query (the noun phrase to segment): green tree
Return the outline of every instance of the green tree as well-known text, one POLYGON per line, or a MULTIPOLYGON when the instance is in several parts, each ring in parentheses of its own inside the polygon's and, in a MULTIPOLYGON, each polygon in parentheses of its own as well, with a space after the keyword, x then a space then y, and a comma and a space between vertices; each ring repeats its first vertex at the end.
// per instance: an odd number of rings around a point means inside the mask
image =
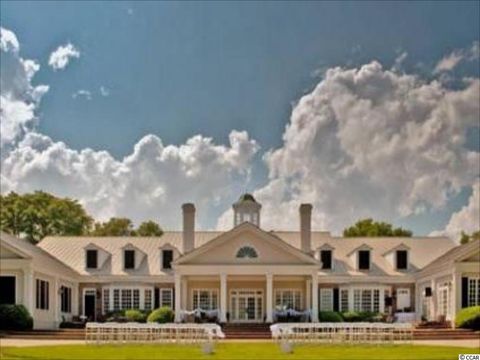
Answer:
POLYGON ((37 192, 20 195, 13 192, 6 195, 0 195, 0 229, 16 236, 24 237, 33 242, 37 242, 46 236, 53 235, 83 235, 89 232, 93 220, 86 212, 82 206, 75 200, 67 198, 60 198, 42 191, 35 191, 37 192))
POLYGON ((480 239, 480 230, 474 232, 470 235, 469 235, 463 231, 461 233, 461 237, 460 242, 461 244, 465 244, 471 241, 477 240, 480 239))
POLYGON ((163 231, 162 229, 156 222, 149 220, 150 221, 145 221, 140 224, 136 231, 137 236, 159 236, 163 235, 163 231))
POLYGON ((344 237, 412 237, 412 232, 404 229, 400 227, 395 229, 391 224, 384 222, 377 222, 370 218, 366 219, 363 219, 355 223, 354 225, 344 229, 343 233, 344 237))
POLYGON ((95 223, 95 226, 92 235, 97 236, 134 236, 137 234, 133 228, 133 224, 131 220, 127 218, 120 218, 112 217, 108 221, 103 223, 99 222, 95 223))

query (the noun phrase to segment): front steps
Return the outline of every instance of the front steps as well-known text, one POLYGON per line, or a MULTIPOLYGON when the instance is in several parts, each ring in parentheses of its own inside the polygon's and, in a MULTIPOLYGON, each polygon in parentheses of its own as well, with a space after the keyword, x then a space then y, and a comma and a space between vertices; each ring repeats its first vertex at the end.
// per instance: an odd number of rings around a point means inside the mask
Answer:
POLYGON ((0 337, 3 338, 28 339, 41 340, 85 340, 85 329, 59 329, 57 330, 39 330, 17 331, 9 331, 1 334, 0 337))
POLYGON ((271 339, 271 334, 269 324, 261 323, 227 323, 222 326, 222 330, 226 336, 226 339, 271 339))

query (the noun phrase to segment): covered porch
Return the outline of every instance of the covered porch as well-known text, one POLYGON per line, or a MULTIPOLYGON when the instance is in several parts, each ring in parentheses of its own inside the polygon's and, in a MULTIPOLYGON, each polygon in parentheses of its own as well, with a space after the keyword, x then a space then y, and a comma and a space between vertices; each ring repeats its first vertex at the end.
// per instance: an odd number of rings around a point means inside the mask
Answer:
POLYGON ((271 323, 277 321, 283 321, 287 318, 294 318, 298 321, 318 321, 318 272, 307 269, 285 270, 283 274, 280 266, 275 274, 271 268, 265 269, 254 269, 260 266, 251 266, 247 267, 237 267, 215 274, 199 274, 200 269, 182 269, 182 272, 175 275, 175 309, 181 309, 175 312, 175 322, 186 322, 193 321, 192 315, 203 313, 221 323, 271 323))

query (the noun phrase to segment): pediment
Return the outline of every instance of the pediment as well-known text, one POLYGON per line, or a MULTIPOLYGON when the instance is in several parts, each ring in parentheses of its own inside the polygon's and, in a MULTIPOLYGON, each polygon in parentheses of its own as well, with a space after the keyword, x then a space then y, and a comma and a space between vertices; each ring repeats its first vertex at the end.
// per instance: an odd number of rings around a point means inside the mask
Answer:
POLYGON ((8 244, 3 245, 3 243, 0 247, 0 258, 3 259, 22 259, 29 258, 29 256, 15 248, 7 245, 8 244))
POLYGON ((229 231, 222 234, 209 242, 177 260, 175 265, 220 265, 254 265, 274 264, 285 265, 289 264, 294 265, 318 265, 315 259, 309 255, 302 252, 271 233, 264 231, 252 224, 248 223, 243 223, 229 231), (239 252, 241 248, 248 248, 253 249, 257 256, 238 256, 239 252))

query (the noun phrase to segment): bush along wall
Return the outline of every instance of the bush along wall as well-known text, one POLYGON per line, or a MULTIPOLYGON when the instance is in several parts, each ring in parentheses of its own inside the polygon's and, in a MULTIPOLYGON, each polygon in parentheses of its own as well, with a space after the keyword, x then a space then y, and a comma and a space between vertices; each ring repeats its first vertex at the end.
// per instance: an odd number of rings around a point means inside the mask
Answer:
POLYGON ((476 330, 480 330, 480 306, 474 306, 472 307, 465 308, 457 313, 455 321, 456 327, 465 328, 476 330))
POLYGON ((28 330, 33 328, 33 319, 26 308, 22 305, 18 305, 2 304, 0 307, 0 330, 28 330))

